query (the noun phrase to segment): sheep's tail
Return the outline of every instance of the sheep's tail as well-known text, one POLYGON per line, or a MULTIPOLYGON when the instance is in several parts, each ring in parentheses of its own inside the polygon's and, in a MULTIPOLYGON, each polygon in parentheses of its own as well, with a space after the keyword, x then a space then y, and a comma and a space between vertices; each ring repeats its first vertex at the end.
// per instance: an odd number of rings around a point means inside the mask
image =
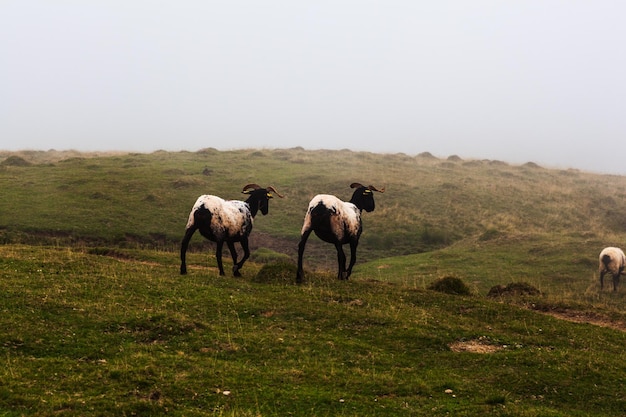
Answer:
POLYGON ((309 208, 309 219, 311 228, 316 229, 323 226, 326 221, 327 223, 329 214, 332 215, 337 213, 335 207, 329 208, 321 202, 319 202, 316 206, 309 208))
POLYGON ((311 220, 314 224, 315 223, 321 218, 325 217, 330 210, 321 202, 320 202, 315 206, 310 209, 310 214, 311 220))

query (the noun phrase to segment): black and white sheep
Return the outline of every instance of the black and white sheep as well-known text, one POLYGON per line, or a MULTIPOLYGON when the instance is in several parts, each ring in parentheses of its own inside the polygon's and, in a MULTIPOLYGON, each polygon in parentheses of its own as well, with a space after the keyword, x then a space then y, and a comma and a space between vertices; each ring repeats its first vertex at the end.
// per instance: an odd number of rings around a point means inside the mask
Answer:
POLYGON ((308 237, 313 231, 322 240, 335 245, 338 259, 338 278, 343 280, 349 278, 356 260, 356 251, 362 230, 361 211, 372 212, 375 208, 375 204, 372 191, 384 192, 384 188, 379 190, 372 186, 364 186, 358 183, 353 183, 349 186, 356 189, 349 202, 344 202, 335 196, 326 194, 316 195, 309 203, 301 233, 301 239, 298 246, 298 261, 296 282, 301 283, 303 279, 303 255, 308 237), (350 244, 351 256, 347 270, 346 268, 346 258, 343 248, 344 244, 350 244))
POLYGON ((601 289, 603 289, 603 281, 605 273, 611 273, 613 280, 613 290, 616 291, 619 283, 619 278, 623 271, 626 265, 626 258, 624 253, 620 248, 614 247, 606 247, 601 252, 599 256, 599 269, 601 289))
POLYGON ((232 200, 228 201, 213 195, 202 195, 198 198, 191 211, 188 220, 184 237, 181 244, 180 256, 181 260, 180 273, 187 274, 186 253, 189 242, 195 231, 199 230, 200 234, 211 241, 216 242, 216 257, 220 275, 225 275, 222 262, 222 254, 223 244, 226 243, 233 259, 233 276, 241 276, 239 271, 250 255, 248 241, 249 236, 253 226, 253 220, 259 210, 265 216, 269 211, 269 199, 273 197, 272 192, 282 198, 282 196, 272 187, 263 188, 256 184, 248 184, 243 188, 242 193, 250 195, 246 201, 232 200), (239 242, 244 252, 242 259, 237 263, 237 253, 234 246, 234 242, 239 242))

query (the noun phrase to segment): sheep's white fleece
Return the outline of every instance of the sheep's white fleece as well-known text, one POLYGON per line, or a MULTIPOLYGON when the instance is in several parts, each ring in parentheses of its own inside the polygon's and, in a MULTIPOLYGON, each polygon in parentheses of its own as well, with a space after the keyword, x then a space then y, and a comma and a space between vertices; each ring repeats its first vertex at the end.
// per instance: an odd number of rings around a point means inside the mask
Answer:
POLYGON ((213 214, 211 221, 211 229, 216 238, 222 240, 226 240, 238 235, 248 235, 252 227, 253 218, 250 213, 250 209, 247 203, 239 200, 225 200, 219 197, 212 195, 201 195, 197 200, 190 213, 186 228, 193 226, 194 222, 194 214, 202 205, 213 214))
POLYGON ((346 231, 349 236, 356 236, 361 222, 361 214, 359 209, 352 203, 343 201, 335 196, 326 194, 318 194, 310 201, 304 223, 300 234, 311 228, 310 211, 315 208, 320 202, 335 214, 331 216, 331 223, 332 233, 337 237, 339 241, 344 241, 346 231))
POLYGON ((620 248, 614 247, 605 247, 601 252, 599 256, 599 267, 601 272, 609 272, 615 275, 619 275, 619 269, 622 268, 623 269, 626 265, 626 257, 624 253, 620 248), (603 259, 606 254, 610 257, 610 262, 605 265, 603 259))

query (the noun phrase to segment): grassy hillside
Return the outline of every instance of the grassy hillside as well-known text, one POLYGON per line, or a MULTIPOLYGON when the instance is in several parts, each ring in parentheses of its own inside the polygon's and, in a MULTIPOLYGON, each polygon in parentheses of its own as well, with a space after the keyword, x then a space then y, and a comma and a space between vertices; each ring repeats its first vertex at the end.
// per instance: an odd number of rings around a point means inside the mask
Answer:
MULTIPOLYGON (((169 252, 123 249, 78 251, 74 249, 0 245, 1 294, 0 337, 0 415, 79 416, 91 415, 256 416, 385 416, 473 416, 484 414, 503 416, 620 416, 626 414, 626 397, 620 388, 626 373, 625 332, 566 321, 520 307, 518 303, 546 304, 542 297, 492 299, 482 296, 456 296, 418 288, 363 279, 341 282, 328 275, 310 275, 306 285, 292 285, 293 268, 249 265, 241 279, 216 277, 215 262, 181 277, 169 252)), ((203 255, 193 254, 195 264, 205 263, 203 255)), ((614 319, 623 320, 625 315, 614 312, 614 319)))
MULTIPOLYGON (((298 148, 284 150, 242 150, 222 152, 210 148, 197 152, 157 152, 150 154, 83 154, 50 151, 0 154, 0 186, 6 198, 0 199, 0 239, 7 243, 42 243, 177 250, 190 208, 198 195, 209 193, 232 199, 244 199, 240 189, 249 182, 275 186, 286 198, 271 200, 269 215, 256 217, 251 247, 257 259, 288 257, 294 261, 302 221, 308 201, 317 193, 332 193, 348 200, 351 194, 350 183, 356 181, 387 188, 385 194, 376 194, 377 210, 364 214, 364 228, 355 275, 374 273, 384 280, 431 280, 446 274, 455 274, 474 283, 482 293, 499 280, 527 279, 547 288, 555 281, 574 282, 574 293, 582 294, 594 275, 597 253, 606 245, 621 246, 626 239, 626 177, 542 168, 530 162, 518 167, 497 161, 463 160, 455 156, 442 160, 423 153, 417 157, 345 151, 310 151, 298 148), (498 278, 487 279, 478 271, 485 262, 498 272, 498 278), (558 258, 561 266, 547 271, 545 258, 558 258), (448 257, 446 262, 438 263, 436 258, 448 257), (402 255, 390 262, 385 259, 402 255), (365 262, 378 261, 366 267, 365 262)), ((335 249, 314 237, 309 239, 305 262, 308 269, 335 270, 335 249)), ((213 247, 197 234, 191 242, 190 250, 211 252, 213 247)))
POLYGON ((437 159, 427 154, 413 157, 402 154, 388 155, 346 151, 308 151, 297 148, 285 150, 245 150, 222 152, 212 149, 195 152, 135 154, 62 158, 64 154, 49 153, 6 154, 0 164, 0 186, 5 196, 0 202, 0 226, 4 240, 10 242, 51 238, 133 245, 138 243, 158 247, 175 247, 180 240, 189 210, 198 195, 208 193, 241 200, 240 189, 249 182, 275 186, 287 198, 273 200, 269 216, 256 218, 255 231, 267 239, 255 241, 256 246, 268 246, 293 255, 307 203, 316 193, 332 193, 348 200, 351 194, 350 183, 356 181, 386 187, 387 192, 376 196, 377 210, 365 215, 361 250, 364 259, 420 253, 470 239, 482 241, 513 238, 521 234, 592 235, 610 244, 622 242, 626 228, 626 177, 598 175, 571 170, 549 170, 530 163, 520 166, 512 166, 496 161, 464 161, 457 158, 437 159), (17 156, 33 164, 16 163, 17 156))
POLYGON ((472 416, 486 413, 503 416, 618 416, 626 414, 626 398, 620 390, 625 374, 626 285, 618 292, 598 291, 597 256, 603 246, 622 246, 626 238, 626 177, 550 169, 530 163, 518 167, 495 161, 466 161, 453 157, 386 155, 347 151, 307 151, 299 148, 284 150, 253 150, 131 154, 86 154, 55 152, 0 153, 0 292, 0 373, 0 415, 217 415, 224 416, 317 415, 472 416), (252 259, 242 270, 243 278, 218 278, 211 246, 198 235, 192 240, 188 276, 178 275, 178 247, 189 211, 198 195, 207 193, 242 199, 241 188, 251 182, 274 186, 287 197, 270 201, 270 215, 255 219, 252 259), (331 193, 349 199, 354 180, 388 189, 376 195, 377 211, 364 214, 364 232, 353 277, 348 283, 335 280, 335 249, 311 237, 307 248, 305 285, 293 285, 296 248, 306 204, 315 193, 331 193), (493 286, 525 282, 541 294, 486 296, 493 286), (467 285, 470 295, 455 295, 430 289, 432 284, 450 276, 467 285))

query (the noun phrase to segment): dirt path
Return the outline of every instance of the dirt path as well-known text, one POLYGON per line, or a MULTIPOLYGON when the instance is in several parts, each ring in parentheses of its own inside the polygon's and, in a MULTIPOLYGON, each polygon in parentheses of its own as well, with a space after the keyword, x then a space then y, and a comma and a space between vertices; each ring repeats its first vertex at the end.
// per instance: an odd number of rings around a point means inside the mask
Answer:
POLYGON ((586 312, 564 309, 545 311, 535 309, 534 311, 549 315, 556 318, 577 323, 585 323, 614 329, 622 331, 626 331, 626 322, 612 319, 604 315, 592 312, 586 312))
MULTIPOLYGON (((554 317, 558 319, 564 320, 576 323, 584 323, 613 329, 621 331, 626 331, 626 322, 612 319, 604 315, 592 312, 586 312, 567 309, 544 310, 535 308, 531 308, 531 310, 554 317)), ((453 352, 468 352, 484 354, 496 352, 508 348, 504 345, 494 344, 487 338, 482 338, 454 342, 448 345, 453 352)))

